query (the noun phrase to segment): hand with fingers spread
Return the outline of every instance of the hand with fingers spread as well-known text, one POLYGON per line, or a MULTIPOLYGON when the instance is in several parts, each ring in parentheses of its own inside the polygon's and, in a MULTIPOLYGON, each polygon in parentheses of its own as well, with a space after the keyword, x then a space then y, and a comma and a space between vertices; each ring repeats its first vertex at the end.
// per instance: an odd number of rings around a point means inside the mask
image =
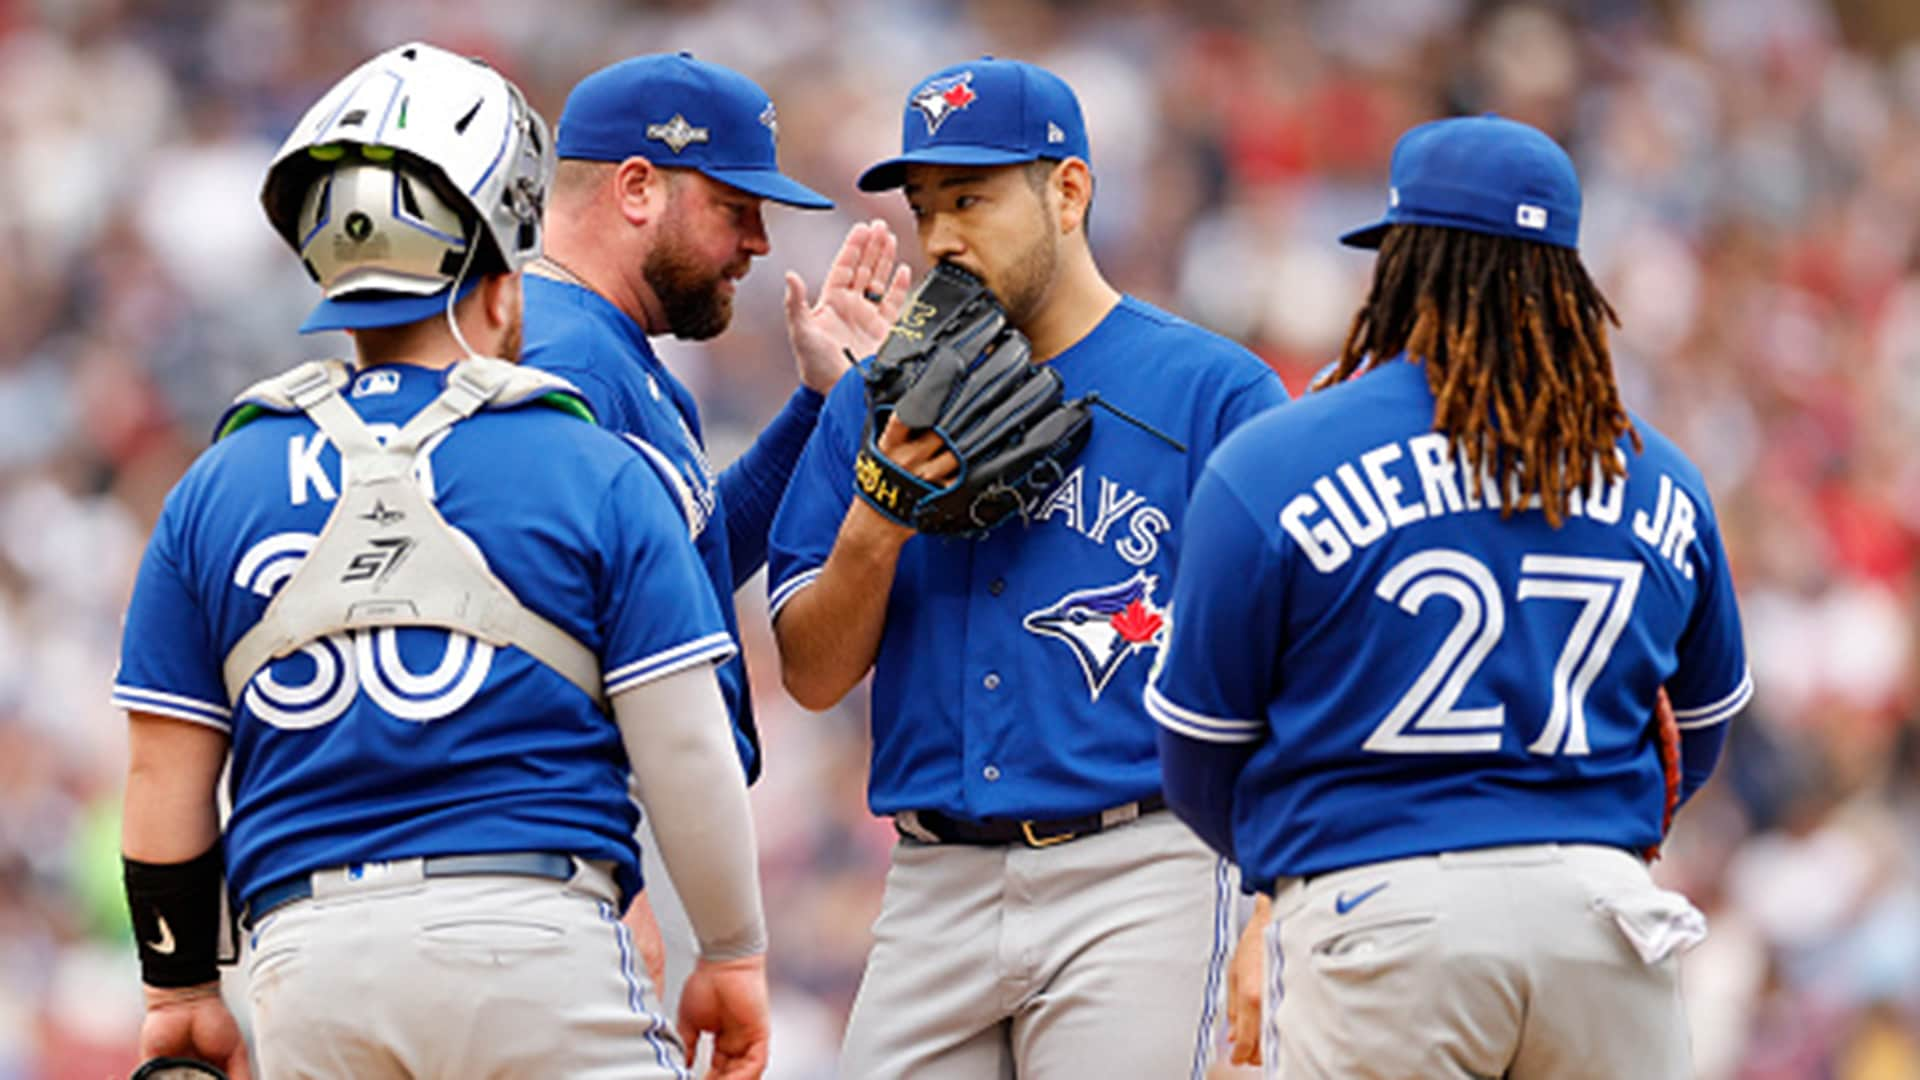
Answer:
POLYGON ((789 335, 801 383, 821 393, 827 393, 848 367, 848 355, 857 358, 872 355, 884 340, 908 293, 912 273, 904 263, 896 264, 897 242, 891 228, 878 219, 853 225, 831 265, 817 298, 809 305, 806 282, 795 271, 786 273, 785 308, 789 335))

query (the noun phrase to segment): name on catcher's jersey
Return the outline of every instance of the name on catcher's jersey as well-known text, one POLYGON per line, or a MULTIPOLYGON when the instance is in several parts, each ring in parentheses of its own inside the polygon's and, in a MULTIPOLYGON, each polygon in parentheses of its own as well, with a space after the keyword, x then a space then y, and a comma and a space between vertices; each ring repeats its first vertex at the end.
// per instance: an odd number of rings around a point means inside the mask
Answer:
MULTIPOLYGON (((1089 440, 1057 489, 982 541, 915 535, 901 553, 873 678, 870 806, 879 815, 928 808, 975 821, 989 817, 1044 818, 1090 813, 1155 793, 1161 785, 1153 729, 1139 701, 1146 672, 1164 641, 1168 592, 1183 541, 1182 516, 1205 456, 1234 426, 1287 399, 1277 376, 1245 349, 1132 298, 1125 298, 1088 336, 1051 361, 1071 398, 1096 390, 1107 400, 1186 446, 1185 451, 1097 408, 1089 440)), ((853 465, 865 422, 864 383, 856 370, 833 390, 776 517, 770 544, 769 579, 774 614, 818 577, 853 496, 853 465)))
POLYGON ((1432 432, 1433 399, 1421 366, 1396 362, 1304 399, 1240 430, 1215 454, 1197 490, 1171 646, 1146 698, 1158 722, 1192 739, 1258 743, 1236 789, 1235 848, 1253 881, 1444 850, 1547 841, 1600 843, 1636 850, 1659 841, 1664 781, 1648 723, 1658 687, 1666 686, 1683 728, 1720 724, 1744 706, 1752 689, 1727 562, 1707 490, 1696 468, 1662 435, 1636 417, 1645 452, 1620 444, 1627 477, 1578 492, 1562 527, 1552 528, 1536 505, 1502 518, 1498 485, 1466 475, 1444 435, 1432 432))
MULTIPOLYGON (((270 414, 241 427, 204 453, 169 495, 141 566, 128 615, 114 701, 125 708, 207 725, 231 735, 233 812, 226 835, 229 882, 243 900, 264 885, 314 869, 421 855, 536 850, 612 860, 629 895, 639 886, 626 755, 616 726, 582 690, 520 650, 425 626, 356 630, 329 635, 259 669, 233 702, 222 687, 222 662, 310 551, 339 494, 339 454, 306 416, 270 414)), ((719 662, 736 651, 690 543, 685 515, 654 463, 629 443, 556 409, 532 404, 478 413, 426 444, 414 477, 450 525, 467 539, 519 600, 576 638, 599 657, 608 696, 695 664, 719 662)), ((377 436, 391 433, 444 389, 444 372, 395 364, 362 373, 344 394, 377 436)))
MULTIPOLYGON (((716 476, 703 446, 694 396, 658 360, 644 331, 622 311, 588 288, 531 274, 524 277, 527 311, 524 362, 563 376, 580 389, 601 425, 611 431, 637 437, 651 452, 663 457, 691 511, 695 543, 730 635, 739 638, 727 521, 716 491, 716 476)), ((718 668, 724 698, 734 722, 736 746, 751 780, 758 775, 760 761, 744 658, 737 654, 718 668)))

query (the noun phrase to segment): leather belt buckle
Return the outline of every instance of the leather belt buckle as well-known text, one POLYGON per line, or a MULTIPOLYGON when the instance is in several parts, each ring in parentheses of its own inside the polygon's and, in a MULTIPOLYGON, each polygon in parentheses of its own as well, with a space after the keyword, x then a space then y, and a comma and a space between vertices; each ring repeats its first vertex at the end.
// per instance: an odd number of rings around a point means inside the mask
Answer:
POLYGON ((1021 822, 1022 835, 1028 846, 1035 848, 1043 848, 1070 841, 1076 838, 1080 834, 1070 830, 1056 835, 1044 837, 1037 836, 1034 831, 1034 820, 1026 819, 1021 822))

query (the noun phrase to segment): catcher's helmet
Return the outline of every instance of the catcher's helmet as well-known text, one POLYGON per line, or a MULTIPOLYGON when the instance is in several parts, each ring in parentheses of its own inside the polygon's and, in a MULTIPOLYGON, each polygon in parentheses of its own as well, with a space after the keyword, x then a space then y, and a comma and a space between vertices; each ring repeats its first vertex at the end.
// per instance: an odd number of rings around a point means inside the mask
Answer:
POLYGON ((540 253, 540 220, 554 162, 547 126, 513 84, 485 64, 420 42, 387 50, 348 74, 309 110, 273 158, 260 194, 267 217, 325 291, 326 297, 302 330, 398 325, 429 317, 469 261, 475 273, 515 271, 540 253))

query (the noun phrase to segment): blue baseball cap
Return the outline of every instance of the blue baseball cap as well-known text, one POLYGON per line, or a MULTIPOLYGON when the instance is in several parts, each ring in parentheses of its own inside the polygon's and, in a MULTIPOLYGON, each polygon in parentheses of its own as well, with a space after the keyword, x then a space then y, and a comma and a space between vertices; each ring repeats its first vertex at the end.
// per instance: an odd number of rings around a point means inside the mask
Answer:
POLYGON ((640 155, 657 166, 691 168, 749 194, 793 206, 815 209, 831 209, 832 201, 779 172, 776 155, 777 123, 775 108, 767 93, 751 79, 730 69, 694 59, 689 52, 634 57, 614 64, 585 77, 570 93, 560 117, 556 143, 557 157, 616 162, 640 155))
MULTIPOLYGON (((428 295, 410 295, 386 291, 369 291, 321 300, 298 329, 302 334, 336 330, 370 329, 411 324, 443 314, 448 304, 448 286, 428 295)), ((460 285, 454 303, 464 300, 479 285, 480 277, 472 277, 460 285)))
POLYGON ((1389 226, 1410 224, 1441 226, 1577 249, 1582 198, 1577 175, 1570 157, 1551 137, 1524 123, 1490 114, 1433 121, 1412 128, 1397 141, 1391 160, 1388 210, 1380 221, 1340 236, 1343 245, 1376 249, 1389 226))
POLYGON ((1065 81, 1048 71, 1026 62, 987 58, 946 68, 919 82, 908 96, 902 123, 902 154, 868 168, 856 182, 863 191, 880 191, 903 186, 907 164, 998 166, 1072 157, 1090 160, 1085 124, 1077 98, 1065 81))

